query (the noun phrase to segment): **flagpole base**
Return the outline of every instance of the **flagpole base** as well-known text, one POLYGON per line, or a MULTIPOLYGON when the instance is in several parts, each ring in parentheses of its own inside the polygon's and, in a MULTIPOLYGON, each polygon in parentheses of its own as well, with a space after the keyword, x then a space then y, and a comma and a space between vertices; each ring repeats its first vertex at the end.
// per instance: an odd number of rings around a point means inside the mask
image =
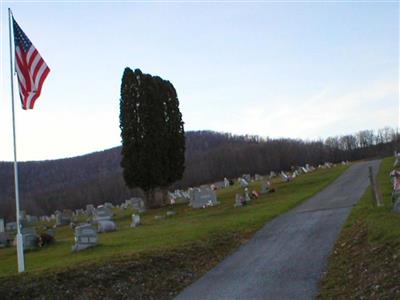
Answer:
POLYGON ((21 273, 25 271, 25 265, 23 249, 23 238, 21 233, 17 233, 17 249, 18 267, 18 272, 21 273))

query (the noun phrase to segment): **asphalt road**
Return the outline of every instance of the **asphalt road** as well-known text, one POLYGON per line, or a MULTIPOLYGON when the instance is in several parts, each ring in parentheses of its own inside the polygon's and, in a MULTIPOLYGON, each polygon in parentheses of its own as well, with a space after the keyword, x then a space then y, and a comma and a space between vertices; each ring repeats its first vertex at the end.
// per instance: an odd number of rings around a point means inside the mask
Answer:
POLYGON ((318 284, 326 267, 328 258, 332 250, 341 228, 353 206, 360 198, 369 184, 368 177, 368 166, 372 165, 376 173, 381 161, 371 161, 354 164, 334 182, 322 191, 290 211, 272 220, 256 233, 251 240, 242 246, 233 254, 227 258, 197 281, 185 289, 176 299, 298 299, 314 299, 318 294, 318 284))

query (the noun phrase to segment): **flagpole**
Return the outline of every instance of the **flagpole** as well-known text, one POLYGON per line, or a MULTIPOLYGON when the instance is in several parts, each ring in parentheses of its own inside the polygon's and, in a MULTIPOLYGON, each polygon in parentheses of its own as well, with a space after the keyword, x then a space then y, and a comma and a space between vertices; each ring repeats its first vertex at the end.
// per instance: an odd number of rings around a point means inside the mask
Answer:
POLYGON ((12 111, 13 134, 14 156, 14 174, 15 188, 16 210, 17 236, 17 249, 18 271, 20 273, 25 271, 25 265, 23 247, 23 240, 21 232, 20 216, 19 197, 18 172, 17 156, 16 143, 16 132, 15 119, 14 96, 14 87, 13 80, 14 82, 13 73, 13 62, 12 39, 12 13, 10 8, 8 8, 9 22, 9 34, 10 56, 10 73, 11 89, 12 111))

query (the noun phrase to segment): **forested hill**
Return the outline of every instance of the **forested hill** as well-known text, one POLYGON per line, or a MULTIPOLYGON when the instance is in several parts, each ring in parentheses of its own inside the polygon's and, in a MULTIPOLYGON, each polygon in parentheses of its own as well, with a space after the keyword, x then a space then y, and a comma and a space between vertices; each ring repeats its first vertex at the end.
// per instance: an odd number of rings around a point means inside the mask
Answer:
MULTIPOLYGON (((282 139, 262 139, 256 136, 237 136, 207 131, 186 132, 186 168, 183 179, 170 188, 193 186, 222 179, 226 177, 236 177, 244 173, 256 173, 265 174, 271 171, 288 170, 291 166, 309 163, 315 165, 328 161, 336 162, 387 155, 392 155, 394 148, 394 141, 398 135, 392 134, 379 141, 377 136, 367 144, 360 134, 327 139, 325 142, 305 142, 300 140, 282 139)), ((120 147, 114 148, 77 157, 55 160, 28 162, 23 162, 19 164, 21 207, 31 214, 48 214, 57 209, 69 208, 73 209, 83 207, 88 203, 99 204, 106 202, 119 203, 133 195, 138 194, 138 190, 130 190, 126 188, 122 177, 120 165, 120 147)), ((0 216, 11 218, 15 215, 13 171, 12 162, 0 162, 0 216)))

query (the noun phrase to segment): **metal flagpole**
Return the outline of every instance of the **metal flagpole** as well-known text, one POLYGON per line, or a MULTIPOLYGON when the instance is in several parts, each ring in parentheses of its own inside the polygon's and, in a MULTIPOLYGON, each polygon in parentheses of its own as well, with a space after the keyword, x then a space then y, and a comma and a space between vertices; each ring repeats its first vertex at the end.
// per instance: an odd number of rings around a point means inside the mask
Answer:
POLYGON ((10 73, 11 89, 12 111, 13 133, 14 155, 14 172, 15 188, 16 210, 17 235, 17 248, 18 268, 18 272, 25 272, 25 265, 23 247, 23 240, 21 232, 20 216, 19 199, 18 173, 17 155, 16 144, 16 132, 15 119, 14 96, 14 86, 13 82, 14 80, 13 67, 12 34, 12 13, 10 8, 8 8, 9 16, 9 32, 10 54, 10 73))

